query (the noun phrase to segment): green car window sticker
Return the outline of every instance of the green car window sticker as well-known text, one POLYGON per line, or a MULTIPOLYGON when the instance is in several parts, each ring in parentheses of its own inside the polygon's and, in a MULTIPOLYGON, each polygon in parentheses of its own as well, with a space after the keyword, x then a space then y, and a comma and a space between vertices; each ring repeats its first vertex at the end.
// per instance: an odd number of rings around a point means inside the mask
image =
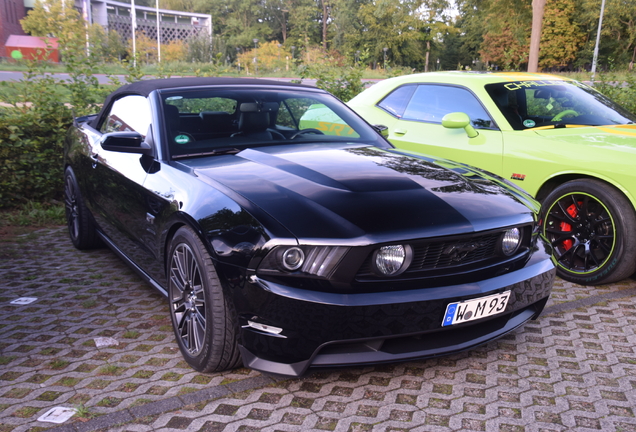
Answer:
POLYGON ((523 121, 523 125, 526 127, 530 128, 535 127, 536 124, 535 121, 534 121, 530 119, 527 119, 523 121))
POLYGON ((186 143, 190 142, 190 137, 189 137, 186 135, 180 134, 182 135, 177 135, 175 138, 175 142, 179 144, 186 144, 186 143))

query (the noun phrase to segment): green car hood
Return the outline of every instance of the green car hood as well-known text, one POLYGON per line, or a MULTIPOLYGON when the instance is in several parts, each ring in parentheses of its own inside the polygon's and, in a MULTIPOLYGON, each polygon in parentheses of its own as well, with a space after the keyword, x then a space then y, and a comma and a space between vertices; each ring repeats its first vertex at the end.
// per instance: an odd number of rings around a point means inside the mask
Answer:
POLYGON ((556 139, 562 142, 571 144, 580 145, 584 143, 589 146, 598 147, 605 147, 609 150, 618 151, 624 151, 630 153, 636 153, 636 125, 618 125, 614 126, 596 126, 592 127, 588 126, 581 127, 571 126, 564 128, 549 128, 533 129, 531 131, 544 138, 549 139, 556 139))

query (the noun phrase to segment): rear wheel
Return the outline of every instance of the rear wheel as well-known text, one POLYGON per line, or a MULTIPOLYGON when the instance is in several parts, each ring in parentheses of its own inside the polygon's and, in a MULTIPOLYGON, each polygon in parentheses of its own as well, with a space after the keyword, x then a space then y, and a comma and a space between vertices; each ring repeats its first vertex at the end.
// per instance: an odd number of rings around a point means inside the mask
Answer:
POLYGON ((194 369, 204 372, 221 371, 239 366, 241 361, 238 349, 235 314, 231 302, 225 296, 211 259, 198 236, 188 227, 182 227, 175 234, 170 245, 169 276, 169 295, 171 318, 178 345, 185 359, 194 369))
POLYGON ((65 171, 65 182, 64 193, 65 211, 69 235, 75 247, 81 250, 94 248, 101 245, 101 241, 98 236, 91 216, 83 201, 75 175, 71 167, 67 167, 65 171))
POLYGON ((552 245, 557 266, 557 274, 566 280, 580 284, 595 285, 613 282, 623 279, 633 274, 636 268, 636 216, 631 204, 622 193, 611 186, 598 180, 574 180, 561 185, 551 192, 543 202, 544 216, 544 234, 552 245))

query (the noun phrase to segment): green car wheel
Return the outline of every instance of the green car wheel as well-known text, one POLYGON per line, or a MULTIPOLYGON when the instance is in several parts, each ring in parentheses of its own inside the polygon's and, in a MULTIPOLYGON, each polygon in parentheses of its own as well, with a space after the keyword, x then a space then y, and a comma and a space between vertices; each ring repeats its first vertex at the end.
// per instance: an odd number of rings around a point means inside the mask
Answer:
POLYGON ((636 269, 636 217, 632 206, 622 193, 601 181, 588 179, 567 182, 554 189, 543 202, 544 214, 544 234, 553 246, 558 276, 575 283, 596 285, 614 282, 630 276, 636 269))

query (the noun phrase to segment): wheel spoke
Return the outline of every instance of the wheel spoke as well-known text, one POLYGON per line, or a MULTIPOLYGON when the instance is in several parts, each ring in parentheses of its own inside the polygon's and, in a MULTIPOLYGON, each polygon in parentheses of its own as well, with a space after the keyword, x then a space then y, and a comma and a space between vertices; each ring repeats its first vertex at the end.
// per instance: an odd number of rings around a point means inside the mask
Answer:
MULTIPOLYGON (((575 197, 569 196, 568 199, 571 198, 573 199, 573 203, 563 203, 562 200, 558 201, 557 204, 558 205, 564 219, 560 219, 562 220, 566 220, 573 224, 577 222, 577 219, 571 216, 567 210, 570 206, 570 205, 574 204, 578 211, 578 204, 574 198, 575 197)), ((551 213, 551 216, 557 216, 555 215, 551 213)))
MULTIPOLYGON (((568 256, 573 256, 576 246, 574 246, 561 253, 557 258, 557 259, 560 263, 561 262, 568 258, 568 256)), ((570 263, 574 262, 573 261, 573 258, 571 257, 570 258, 570 263)), ((557 252, 558 254, 558 249, 557 252)))

